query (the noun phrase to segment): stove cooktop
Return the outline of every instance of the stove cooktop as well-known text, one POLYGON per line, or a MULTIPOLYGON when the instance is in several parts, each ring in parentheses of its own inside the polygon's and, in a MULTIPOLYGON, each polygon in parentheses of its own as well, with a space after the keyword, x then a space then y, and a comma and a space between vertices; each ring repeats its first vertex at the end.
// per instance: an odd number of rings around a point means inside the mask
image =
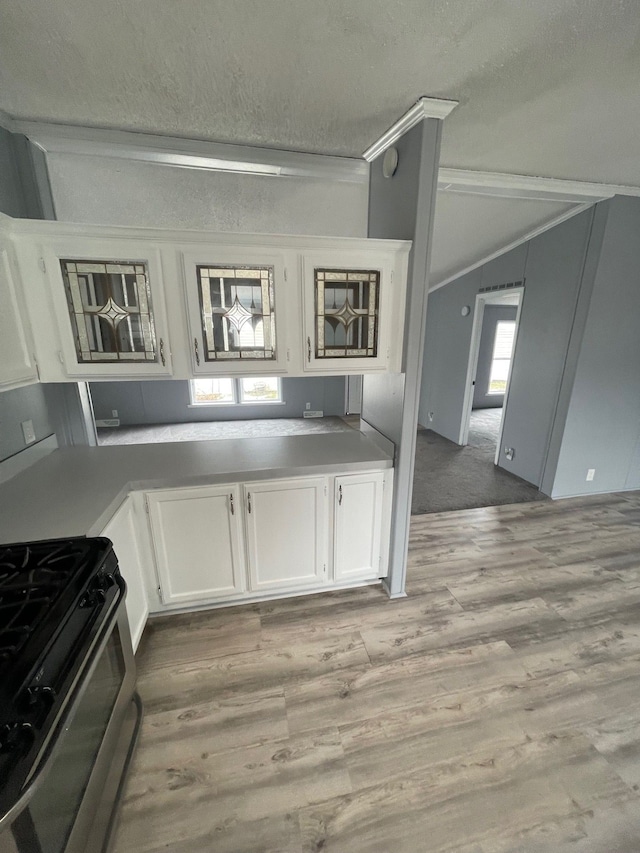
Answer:
POLYGON ((82 671, 86 655, 109 612, 124 595, 124 586, 110 541, 105 538, 74 538, 0 545, 0 816, 17 796, 35 758, 47 742, 58 714, 70 697, 76 675, 82 671))
POLYGON ((95 545, 89 540, 64 540, 53 542, 38 542, 0 546, 0 678, 3 669, 15 662, 31 637, 50 620, 53 606, 62 598, 71 599, 77 590, 83 587, 95 569, 95 545))

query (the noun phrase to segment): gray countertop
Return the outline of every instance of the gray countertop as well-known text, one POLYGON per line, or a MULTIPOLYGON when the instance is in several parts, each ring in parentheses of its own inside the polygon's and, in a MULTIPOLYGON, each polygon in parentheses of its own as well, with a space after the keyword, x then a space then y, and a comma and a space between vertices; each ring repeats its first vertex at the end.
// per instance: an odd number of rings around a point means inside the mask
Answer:
POLYGON ((363 433, 353 430, 348 432, 310 435, 98 447, 60 448, 0 486, 0 542, 4 543, 69 536, 98 534, 130 491, 301 476, 328 473, 354 472, 375 468, 392 468, 392 457, 363 433))

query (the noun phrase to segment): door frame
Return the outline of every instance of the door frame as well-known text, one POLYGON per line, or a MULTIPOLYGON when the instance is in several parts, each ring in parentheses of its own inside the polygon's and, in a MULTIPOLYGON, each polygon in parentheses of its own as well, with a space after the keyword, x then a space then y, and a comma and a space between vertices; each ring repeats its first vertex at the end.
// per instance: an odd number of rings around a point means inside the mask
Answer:
POLYGON ((498 463, 502 439, 505 414, 508 402, 513 363, 515 359, 521 312, 524 299, 524 286, 509 288, 506 293, 502 291, 490 291, 477 294, 473 318, 473 323, 469 351, 469 356, 465 381, 465 389, 458 443, 461 447, 467 445, 473 401, 484 313, 486 304, 499 304, 498 300, 499 296, 507 296, 518 295, 518 300, 514 341, 503 404, 499 435, 497 440, 494 464, 498 463))

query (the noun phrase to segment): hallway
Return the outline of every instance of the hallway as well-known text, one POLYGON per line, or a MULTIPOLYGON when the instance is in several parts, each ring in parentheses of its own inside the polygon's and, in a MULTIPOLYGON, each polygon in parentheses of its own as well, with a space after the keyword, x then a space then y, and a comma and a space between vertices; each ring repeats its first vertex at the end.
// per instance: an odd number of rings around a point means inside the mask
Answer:
POLYGON ((547 500, 546 496, 539 492, 536 487, 510 474, 494 465, 495 449, 500 426, 501 409, 480 409, 472 412, 468 446, 461 447, 436 433, 422 428, 418 429, 412 505, 412 515, 547 500))

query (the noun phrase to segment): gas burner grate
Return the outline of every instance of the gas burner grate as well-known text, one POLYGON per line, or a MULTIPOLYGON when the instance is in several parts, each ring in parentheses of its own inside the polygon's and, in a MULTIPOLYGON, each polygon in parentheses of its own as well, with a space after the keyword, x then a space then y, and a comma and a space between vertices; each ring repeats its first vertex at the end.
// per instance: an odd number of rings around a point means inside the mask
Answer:
POLYGON ((85 570, 92 546, 88 540, 61 540, 57 542, 30 543, 23 545, 0 546, 0 666, 11 661, 20 653, 31 636, 46 620, 53 605, 74 583, 74 579, 85 570))

